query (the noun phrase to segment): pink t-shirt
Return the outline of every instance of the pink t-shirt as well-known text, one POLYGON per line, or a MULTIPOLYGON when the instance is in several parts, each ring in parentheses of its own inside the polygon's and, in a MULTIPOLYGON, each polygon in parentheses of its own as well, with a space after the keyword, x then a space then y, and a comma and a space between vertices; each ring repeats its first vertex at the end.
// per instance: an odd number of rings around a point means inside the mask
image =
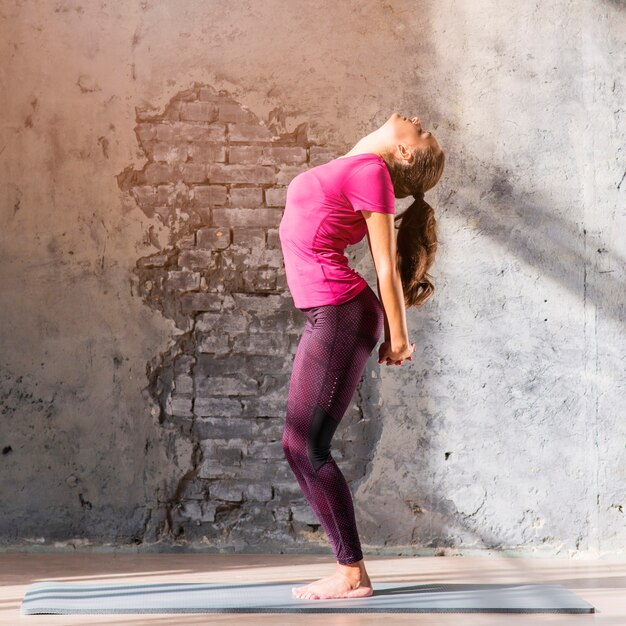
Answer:
POLYGON ((347 157, 338 158, 310 169, 293 178, 287 189, 285 210, 278 229, 285 265, 286 279, 296 308, 306 308, 329 304, 340 304, 354 297, 368 285, 365 279, 348 264, 344 251, 347 246, 360 242, 367 233, 367 226, 360 209, 390 214, 395 214, 395 199, 393 185, 384 158, 372 153, 364 153, 347 157))

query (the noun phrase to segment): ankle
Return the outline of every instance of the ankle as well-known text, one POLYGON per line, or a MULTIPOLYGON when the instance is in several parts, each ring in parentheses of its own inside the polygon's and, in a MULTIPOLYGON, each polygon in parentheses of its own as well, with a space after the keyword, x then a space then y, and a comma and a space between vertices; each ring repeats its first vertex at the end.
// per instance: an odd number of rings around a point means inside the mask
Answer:
POLYGON ((356 563, 347 564, 343 564, 337 563, 337 570, 344 575, 351 579, 359 580, 367 576, 365 568, 364 561, 362 560, 356 563))

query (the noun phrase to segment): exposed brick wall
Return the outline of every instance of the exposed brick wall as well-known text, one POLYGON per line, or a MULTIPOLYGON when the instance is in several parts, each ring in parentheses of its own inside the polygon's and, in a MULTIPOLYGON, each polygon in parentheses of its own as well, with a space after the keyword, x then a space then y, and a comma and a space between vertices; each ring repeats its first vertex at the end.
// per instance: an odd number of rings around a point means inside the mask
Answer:
MULTIPOLYGON (((171 236, 167 247, 137 261, 135 273, 138 292, 146 304, 172 319, 182 332, 174 338, 174 346, 148 364, 149 390, 161 409, 157 424, 176 444, 186 438, 193 449, 191 463, 163 505, 166 510, 164 536, 237 549, 308 544, 312 540, 328 544, 283 455, 281 440, 291 364, 305 319, 294 307, 287 287, 278 233, 288 182, 300 172, 338 156, 339 151, 309 143, 304 124, 286 135, 265 124, 228 94, 205 85, 198 85, 175 96, 158 116, 137 108, 136 136, 148 161, 140 171, 128 166, 118 177, 120 187, 132 194, 143 213, 167 224, 171 236)), ((369 456, 372 429, 360 410, 358 391, 333 441, 333 454, 350 482, 363 477, 369 456)))

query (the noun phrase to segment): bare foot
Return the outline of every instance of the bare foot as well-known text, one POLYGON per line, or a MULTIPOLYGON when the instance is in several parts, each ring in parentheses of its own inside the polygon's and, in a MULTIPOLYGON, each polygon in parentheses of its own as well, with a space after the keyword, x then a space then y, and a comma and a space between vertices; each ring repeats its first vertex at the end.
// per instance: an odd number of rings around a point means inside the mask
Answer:
POLYGON ((373 595, 373 589, 368 575, 362 561, 350 566, 337 564, 337 570, 331 575, 304 586, 292 588, 293 596, 303 599, 357 598, 366 597, 373 595))

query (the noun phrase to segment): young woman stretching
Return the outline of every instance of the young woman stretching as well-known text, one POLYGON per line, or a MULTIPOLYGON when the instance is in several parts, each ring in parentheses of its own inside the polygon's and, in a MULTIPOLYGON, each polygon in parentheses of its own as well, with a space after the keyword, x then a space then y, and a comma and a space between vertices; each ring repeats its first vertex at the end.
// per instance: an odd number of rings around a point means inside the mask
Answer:
POLYGON ((307 319, 293 362, 282 443, 287 460, 305 496, 329 538, 338 565, 333 575, 292 590, 295 596, 310 599, 371 596, 374 590, 364 565, 351 494, 345 478, 330 453, 332 437, 353 396, 370 354, 385 330, 377 362, 398 365, 411 358, 415 345, 409 343, 405 307, 419 306, 432 296, 434 287, 427 272, 433 262, 437 246, 436 223, 432 207, 424 201, 423 193, 437 184, 444 168, 444 153, 430 132, 423 130, 419 117, 409 119, 394 112, 383 125, 360 140, 346 155, 297 175, 288 186, 285 210, 279 228, 287 281, 295 305, 307 319), (366 233, 377 275, 378 298, 362 276, 349 266, 343 250, 362 240, 366 233), (395 199, 411 195, 416 198, 406 211, 394 218, 395 199), (396 240, 393 221, 401 220, 396 240))

